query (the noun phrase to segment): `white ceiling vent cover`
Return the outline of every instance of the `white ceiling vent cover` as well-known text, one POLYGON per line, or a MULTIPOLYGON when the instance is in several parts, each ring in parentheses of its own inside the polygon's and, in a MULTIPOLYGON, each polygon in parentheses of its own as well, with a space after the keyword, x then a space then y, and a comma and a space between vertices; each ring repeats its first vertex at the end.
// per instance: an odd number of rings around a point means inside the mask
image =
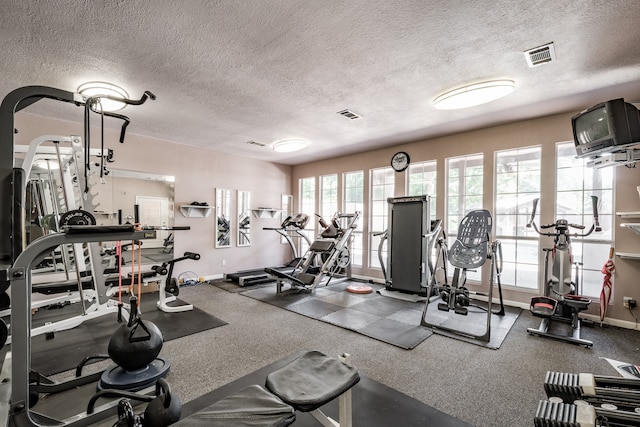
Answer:
POLYGON ((530 68, 550 62, 556 59, 555 51, 553 42, 525 51, 524 53, 527 63, 530 68))
POLYGON ((356 119, 361 118, 361 116, 354 112, 348 109, 343 110, 336 113, 344 116, 352 120, 356 119))

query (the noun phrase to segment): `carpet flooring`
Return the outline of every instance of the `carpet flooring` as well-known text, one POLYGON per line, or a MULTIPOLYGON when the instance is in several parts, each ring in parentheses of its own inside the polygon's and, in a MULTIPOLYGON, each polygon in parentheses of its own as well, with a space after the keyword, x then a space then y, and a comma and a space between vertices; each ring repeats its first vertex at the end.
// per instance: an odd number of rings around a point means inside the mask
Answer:
MULTIPOLYGON (((51 375, 74 368, 85 356, 106 353, 109 340, 114 331, 122 325, 117 322, 117 313, 113 313, 87 321, 77 327, 69 330, 56 332, 53 339, 48 339, 42 334, 31 339, 32 360, 31 368, 45 375, 51 375), (52 358, 52 353, 57 356, 52 358)), ((167 313, 157 309, 156 304, 158 298, 156 293, 143 294, 141 307, 143 320, 153 322, 162 331, 165 342, 171 340, 225 325, 224 321, 195 307, 193 310, 175 313, 167 313)), ((34 326, 80 314, 79 304, 72 304, 54 310, 41 309, 34 314, 32 322, 34 326)), ((179 300, 170 305, 180 305, 185 303, 179 300)))
POLYGON ((361 334, 396 346, 405 349, 412 349, 429 337, 433 332, 419 325, 424 304, 385 297, 374 292, 384 286, 372 284, 373 292, 369 294, 353 294, 346 291, 346 287, 353 282, 343 282, 338 284, 317 288, 313 295, 305 292, 293 294, 277 296, 275 285, 266 286, 241 292, 241 295, 258 300, 315 319, 357 332, 361 334))

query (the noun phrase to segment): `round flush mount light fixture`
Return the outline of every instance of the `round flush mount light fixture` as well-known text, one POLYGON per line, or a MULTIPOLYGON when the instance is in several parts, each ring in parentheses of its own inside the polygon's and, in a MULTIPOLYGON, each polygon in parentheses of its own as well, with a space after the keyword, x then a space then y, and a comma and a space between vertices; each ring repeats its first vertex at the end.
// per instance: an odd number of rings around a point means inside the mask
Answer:
POLYGON ((96 82, 90 82, 80 85, 77 90, 85 99, 90 98, 100 98, 100 102, 96 102, 90 107, 95 111, 117 111, 126 107, 126 103, 118 100, 117 98, 129 99, 128 93, 122 88, 113 84, 105 82, 96 82))
POLYGON ((285 140, 278 141, 272 144, 272 149, 277 152, 284 153, 292 152, 302 150, 308 145, 308 141, 301 139, 291 139, 285 140))
POLYGON ((465 86, 447 92, 437 97, 433 102, 436 109, 446 110, 466 108, 490 102, 508 95, 514 90, 515 84, 513 80, 494 80, 465 86))

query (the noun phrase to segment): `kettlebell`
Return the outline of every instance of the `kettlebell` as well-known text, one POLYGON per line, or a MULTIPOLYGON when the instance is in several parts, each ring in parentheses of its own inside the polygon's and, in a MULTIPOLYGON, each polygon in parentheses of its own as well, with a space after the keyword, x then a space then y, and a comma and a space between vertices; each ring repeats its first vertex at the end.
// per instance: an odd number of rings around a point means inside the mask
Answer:
POLYGON ((163 427, 168 426, 178 421, 181 416, 181 403, 179 398, 171 393, 169 383, 161 377, 156 384, 156 396, 147 406, 144 413, 144 426, 163 427))

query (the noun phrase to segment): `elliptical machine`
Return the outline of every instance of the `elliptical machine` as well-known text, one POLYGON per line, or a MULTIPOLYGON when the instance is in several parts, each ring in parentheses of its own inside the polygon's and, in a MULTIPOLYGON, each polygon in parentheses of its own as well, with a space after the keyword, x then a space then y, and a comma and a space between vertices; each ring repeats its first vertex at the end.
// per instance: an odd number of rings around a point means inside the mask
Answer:
POLYGON ((565 219, 557 219, 555 223, 542 225, 538 227, 535 222, 535 215, 539 199, 534 199, 531 217, 527 227, 532 227, 539 235, 553 237, 553 248, 542 248, 545 253, 543 296, 532 297, 530 305, 530 310, 533 315, 542 318, 539 328, 527 328, 528 334, 542 336, 569 342, 590 348, 594 343, 580 337, 580 331, 581 321, 578 313, 587 309, 591 302, 589 298, 579 295, 579 265, 575 265, 575 277, 572 279, 572 272, 573 258, 571 248, 571 237, 585 237, 602 230, 599 224, 597 207, 598 201, 597 196, 591 196, 594 222, 585 233, 570 232, 570 228, 584 230, 587 226, 570 223, 565 219), (549 331, 550 322, 556 320, 571 323, 572 335, 558 335, 549 331), (551 275, 549 275, 549 259, 550 255, 552 260, 551 275), (548 233, 540 230, 554 229, 548 233))

